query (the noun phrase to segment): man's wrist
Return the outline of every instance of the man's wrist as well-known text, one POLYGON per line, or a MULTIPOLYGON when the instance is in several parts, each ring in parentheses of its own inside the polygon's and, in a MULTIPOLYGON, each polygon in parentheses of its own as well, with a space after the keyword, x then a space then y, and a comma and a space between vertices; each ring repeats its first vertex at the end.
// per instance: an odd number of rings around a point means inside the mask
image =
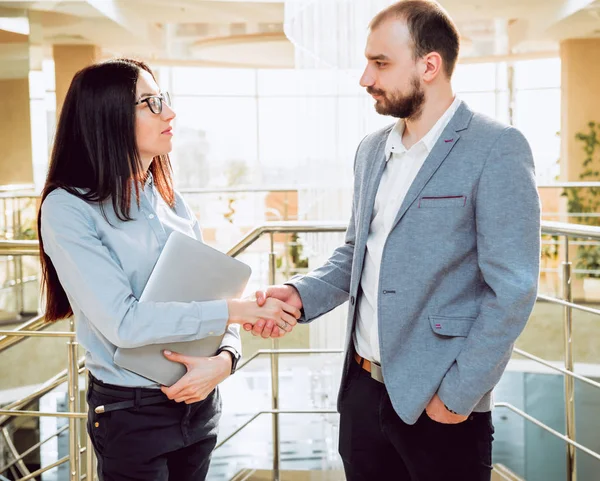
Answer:
POLYGON ((454 411, 451 409, 445 404, 443 404, 445 409, 449 412, 453 414, 460 415, 460 414, 455 411, 454 411))

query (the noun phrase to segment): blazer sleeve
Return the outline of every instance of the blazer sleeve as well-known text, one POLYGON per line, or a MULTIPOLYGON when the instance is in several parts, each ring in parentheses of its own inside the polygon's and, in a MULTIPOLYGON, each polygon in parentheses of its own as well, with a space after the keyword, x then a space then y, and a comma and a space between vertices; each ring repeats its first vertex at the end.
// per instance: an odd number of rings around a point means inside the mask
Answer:
POLYGON ((477 234, 477 255, 479 267, 486 286, 480 311, 467 338, 463 349, 443 379, 437 394, 450 409, 464 415, 470 413, 484 395, 498 383, 510 358, 514 343, 524 328, 536 301, 540 258, 540 204, 535 181, 534 164, 531 150, 524 136, 516 129, 508 127, 502 134, 492 150, 483 168, 476 195, 475 206, 475 218, 477 234))

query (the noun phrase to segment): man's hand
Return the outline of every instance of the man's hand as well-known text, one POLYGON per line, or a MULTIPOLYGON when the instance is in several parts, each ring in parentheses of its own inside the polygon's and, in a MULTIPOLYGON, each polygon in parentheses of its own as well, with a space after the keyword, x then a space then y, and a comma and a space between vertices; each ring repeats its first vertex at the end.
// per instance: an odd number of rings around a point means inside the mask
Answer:
POLYGON ((425 410, 428 417, 434 421, 444 424, 457 424, 465 421, 469 417, 450 412, 445 406, 437 393, 436 393, 427 406, 425 410))
MULTIPOLYGON (((266 291, 256 291, 256 298, 257 304, 262 307, 268 297, 276 298, 298 309, 302 309, 302 301, 298 292, 293 286, 287 285, 277 285, 268 287, 266 291)), ((244 324, 245 331, 251 331, 254 336, 261 336, 264 338, 274 337, 273 338, 283 337, 285 333, 291 331, 291 327, 285 330, 277 327, 273 321, 261 319, 252 326, 251 324, 244 324)))
POLYGON ((165 350, 163 353, 165 357, 171 361, 178 362, 185 365, 187 372, 182 378, 170 387, 162 386, 161 390, 169 399, 174 400, 179 403, 183 402, 189 404, 203 400, 214 390, 216 386, 230 375, 232 362, 231 355, 227 352, 221 352, 218 356, 208 357, 193 357, 175 353, 165 350))

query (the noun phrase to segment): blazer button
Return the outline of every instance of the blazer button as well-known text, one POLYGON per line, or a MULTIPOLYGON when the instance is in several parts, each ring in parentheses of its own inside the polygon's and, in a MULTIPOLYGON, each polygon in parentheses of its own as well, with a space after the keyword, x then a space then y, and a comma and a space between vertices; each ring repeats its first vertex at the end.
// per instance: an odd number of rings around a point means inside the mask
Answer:
POLYGON ((351 305, 354 306, 355 302, 355 297, 353 296, 351 296, 350 301, 351 305))

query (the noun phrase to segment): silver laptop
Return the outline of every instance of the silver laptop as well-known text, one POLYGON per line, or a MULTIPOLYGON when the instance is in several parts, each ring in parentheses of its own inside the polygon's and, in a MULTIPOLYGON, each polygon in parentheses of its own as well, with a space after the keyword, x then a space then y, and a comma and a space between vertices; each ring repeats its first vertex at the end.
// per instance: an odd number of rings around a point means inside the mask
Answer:
MULTIPOLYGON (((184 302, 229 299, 241 297, 251 274, 251 267, 199 241, 177 231, 170 235, 160 256, 140 297, 140 302, 147 301, 163 302, 170 301, 184 302)), ((135 348, 117 348, 113 359, 117 365, 163 385, 171 386, 187 372, 184 365, 166 359, 162 353, 165 349, 187 355, 202 356, 213 356, 220 346, 223 334, 193 341, 156 344, 135 348)))

